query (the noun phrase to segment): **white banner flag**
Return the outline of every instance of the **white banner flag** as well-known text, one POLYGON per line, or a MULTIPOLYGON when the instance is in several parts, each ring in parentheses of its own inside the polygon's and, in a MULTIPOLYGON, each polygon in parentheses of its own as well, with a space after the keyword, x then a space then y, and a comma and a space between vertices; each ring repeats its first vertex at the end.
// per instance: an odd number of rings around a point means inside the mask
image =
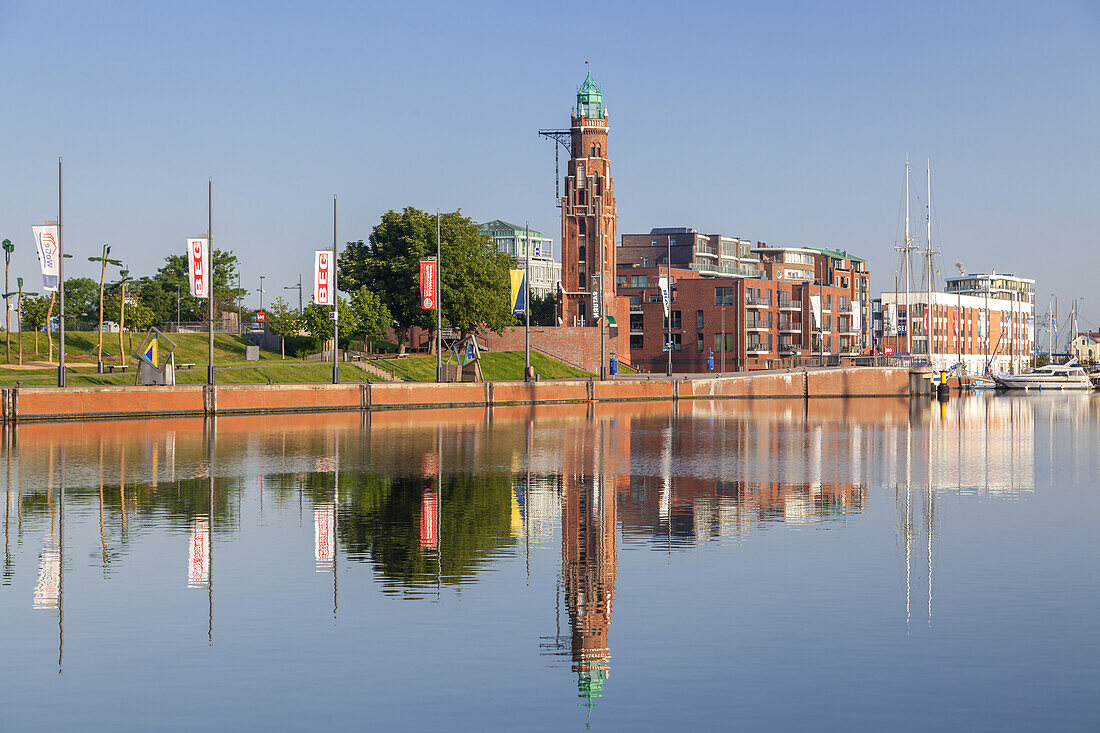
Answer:
POLYGON ((56 291, 58 287, 60 255, 59 246, 59 227, 55 225, 32 226, 43 278, 43 289, 49 291, 56 291))
POLYGON ((333 291, 335 287, 335 263, 332 250, 315 250, 315 271, 314 302, 320 305, 333 305, 333 291))
POLYGON ((193 297, 200 298, 207 298, 209 294, 209 242, 207 238, 190 238, 187 245, 190 292, 193 297))
POLYGON ((662 275, 658 277, 658 287, 661 293, 665 317, 668 318, 670 313, 669 280, 668 282, 668 276, 662 275))
POLYGON ((813 322, 813 327, 820 330, 822 321, 821 302, 821 296, 811 294, 810 298, 811 306, 811 311, 813 322))

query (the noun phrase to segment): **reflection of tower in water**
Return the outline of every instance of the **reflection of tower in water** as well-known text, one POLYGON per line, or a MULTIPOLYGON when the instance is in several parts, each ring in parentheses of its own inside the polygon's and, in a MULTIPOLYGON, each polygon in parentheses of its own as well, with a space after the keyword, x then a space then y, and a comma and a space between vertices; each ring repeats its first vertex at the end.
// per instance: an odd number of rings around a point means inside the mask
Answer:
POLYGON ((567 445, 564 460, 562 503, 562 578, 571 631, 572 670, 577 674, 578 692, 590 708, 602 694, 603 683, 609 678, 610 651, 608 637, 616 579, 617 548, 616 529, 617 521, 615 484, 604 471, 606 431, 602 430, 577 431, 575 440, 567 445), (579 464, 584 457, 591 457, 593 464, 587 472, 579 464))

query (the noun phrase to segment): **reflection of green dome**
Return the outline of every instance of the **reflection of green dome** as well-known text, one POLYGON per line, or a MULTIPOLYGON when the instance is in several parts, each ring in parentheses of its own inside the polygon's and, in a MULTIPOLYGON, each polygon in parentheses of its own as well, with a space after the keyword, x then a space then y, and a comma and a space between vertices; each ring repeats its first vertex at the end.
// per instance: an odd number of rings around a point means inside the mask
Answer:
POLYGON ((577 96, 577 110, 579 115, 590 118, 604 118, 605 111, 602 102, 602 91, 600 85, 594 82, 589 68, 584 82, 578 87, 577 96))
POLYGON ((585 706, 590 709, 596 705, 595 699, 603 696, 602 691, 604 683, 607 677, 606 671, 598 668, 582 668, 578 672, 578 696, 585 699, 585 706))

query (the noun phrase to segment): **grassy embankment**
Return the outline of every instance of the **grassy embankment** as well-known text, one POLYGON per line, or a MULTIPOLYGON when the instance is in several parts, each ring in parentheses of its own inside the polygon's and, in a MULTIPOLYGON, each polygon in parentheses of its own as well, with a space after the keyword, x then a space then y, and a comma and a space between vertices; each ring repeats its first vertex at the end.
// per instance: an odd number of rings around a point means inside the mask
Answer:
MULTIPOLYGON (((277 352, 261 350, 259 362, 244 360, 247 340, 236 335, 215 334, 214 355, 218 383, 325 383, 331 381, 332 363, 282 359, 277 352)), ((68 332, 66 336, 66 360, 70 367, 68 382, 72 385, 132 385, 135 379, 133 368, 137 358, 129 358, 131 369, 126 373, 98 374, 95 367, 98 338, 95 332, 68 332)), ((56 384, 56 366, 31 367, 35 363, 43 364, 47 356, 46 334, 38 334, 38 350, 35 354, 33 332, 23 336, 24 368, 16 368, 18 349, 18 334, 12 334, 12 367, 0 361, 0 386, 16 384, 49 386, 56 384)), ((208 347, 207 334, 169 334, 178 347, 175 352, 177 368, 176 379, 178 384, 205 384, 208 347), (187 363, 196 364, 193 369, 178 368, 187 363)), ((488 380, 519 380, 523 378, 524 352, 485 352, 481 358, 484 378, 488 380)), ((435 381, 435 356, 411 356, 375 363, 409 381, 435 381)), ((594 376, 572 366, 533 351, 532 364, 543 379, 584 378, 594 376)), ((340 364, 340 379, 345 382, 379 381, 379 378, 349 362, 340 364)), ((104 333, 104 363, 117 366, 118 334, 104 333)), ((136 351, 143 336, 133 333, 132 348, 136 351)), ((57 337, 54 333, 54 358, 57 359, 57 337)), ((126 347, 130 350, 131 338, 126 334, 126 347)), ((4 341, 0 340, 0 350, 4 349, 4 341)))
MULTIPOLYGON (((522 380, 525 362, 525 354, 521 350, 507 352, 482 352, 481 357, 481 366, 484 379, 489 381, 522 380)), ((405 358, 393 358, 379 364, 392 372, 395 368, 397 375, 408 381, 435 381, 436 356, 410 356, 405 358)), ((531 364, 542 379, 587 378, 594 375, 535 351, 531 351, 531 364)))
MULTIPOLYGON (((290 359, 283 360, 277 352, 260 350, 259 361, 246 361, 245 356, 246 339, 235 335, 215 334, 214 359, 218 382, 222 384, 247 383, 323 383, 331 381, 332 363, 306 362, 290 359)), ((126 373, 98 374, 95 368, 98 333, 66 331, 66 365, 71 365, 67 382, 72 385, 133 385, 135 378, 133 367, 137 362, 136 358, 129 358, 130 370, 126 373)), ((46 334, 40 333, 38 337, 38 352, 34 353, 34 333, 25 333, 23 339, 25 368, 17 368, 18 334, 12 334, 12 366, 0 362, 0 385, 56 385, 56 366, 30 367, 34 362, 43 363, 47 357, 46 334)), ((177 345, 175 353, 177 367, 176 378, 178 384, 205 384, 208 353, 208 336, 204 334, 168 334, 177 345), (188 363, 196 364, 193 369, 179 368, 188 363)), ((340 367, 341 380, 348 382, 375 381, 379 379, 351 363, 342 363, 340 367)), ((106 365, 118 365, 118 334, 104 333, 104 361, 106 365)), ((132 345, 135 351, 140 345, 143 335, 133 334, 132 345)), ((0 360, 4 357, 5 341, 0 340, 0 360)), ((57 337, 54 333, 54 359, 57 360, 57 337)), ((127 333, 126 346, 129 351, 131 342, 127 333)))

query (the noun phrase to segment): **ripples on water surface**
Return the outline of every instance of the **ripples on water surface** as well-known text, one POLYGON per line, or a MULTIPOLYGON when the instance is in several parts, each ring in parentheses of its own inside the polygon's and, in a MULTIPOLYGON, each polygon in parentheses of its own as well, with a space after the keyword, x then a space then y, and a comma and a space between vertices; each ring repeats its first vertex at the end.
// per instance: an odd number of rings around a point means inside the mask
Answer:
POLYGON ((1100 467, 1100 397, 1044 395, 1036 397, 972 397, 940 407, 902 401, 704 402, 250 417, 25 425, 5 431, 0 475, 5 488, 0 727, 7 729, 296 729, 343 728, 612 730, 658 728, 1093 729, 1100 722, 1097 551, 1100 467))

